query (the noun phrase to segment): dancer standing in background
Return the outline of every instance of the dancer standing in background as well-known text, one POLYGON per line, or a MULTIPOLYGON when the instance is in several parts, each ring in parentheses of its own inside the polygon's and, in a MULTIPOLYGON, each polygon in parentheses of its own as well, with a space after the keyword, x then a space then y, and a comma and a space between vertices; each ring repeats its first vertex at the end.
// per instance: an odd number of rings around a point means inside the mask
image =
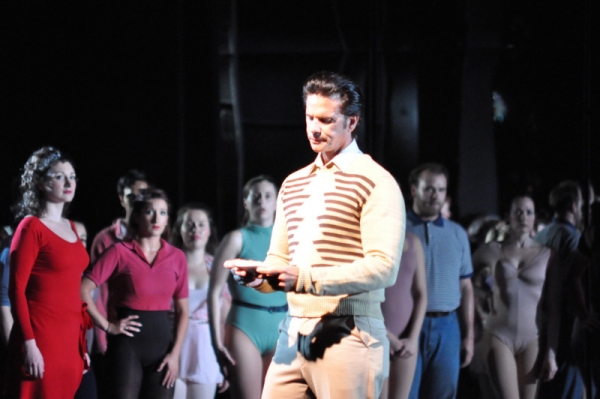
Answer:
POLYGON ((185 256, 182 251, 168 244, 162 236, 168 236, 169 202, 164 192, 157 189, 145 190, 135 198, 128 224, 130 239, 116 244, 107 249, 85 274, 81 282, 81 296, 88 305, 88 311, 95 323, 109 334, 107 364, 111 377, 112 398, 168 399, 173 397, 175 380, 178 376, 180 351, 187 330, 188 318, 188 274, 185 256), (91 295, 92 291, 105 282, 109 282, 109 290, 113 296, 118 320, 108 320, 97 310, 91 295), (175 307, 175 328, 169 317, 172 300, 175 307))
POLYGON ((476 271, 490 270, 493 278, 492 292, 490 300, 490 313, 484 325, 484 357, 490 379, 499 399, 535 399, 540 379, 536 367, 539 351, 544 350, 542 366, 544 380, 552 379, 557 369, 555 356, 558 336, 559 294, 557 285, 558 279, 556 275, 558 265, 556 255, 551 249, 536 242, 531 238, 535 223, 535 209, 533 200, 527 196, 516 196, 511 202, 508 236, 501 242, 492 242, 482 245, 473 256, 473 263, 476 271), (541 306, 542 291, 545 283, 548 287, 546 296, 547 306, 541 306), (546 331, 547 345, 540 346, 540 331, 546 331), (541 324, 544 319, 548 320, 546 329, 541 324), (547 312, 547 318, 542 317, 543 307, 547 312))
POLYGON ((25 165, 21 180, 21 199, 15 207, 16 217, 20 222, 12 241, 10 256, 11 268, 9 293, 14 319, 14 324, 9 341, 9 365, 6 392, 6 398, 52 398, 61 399, 73 397, 82 378, 86 351, 85 346, 85 330, 91 326, 89 318, 83 309, 78 290, 81 275, 90 260, 79 239, 73 223, 64 217, 65 208, 74 198, 77 181, 72 163, 58 150, 52 147, 43 147, 32 155, 25 165))
POLYGON ((424 252, 419 238, 411 233, 406 233, 405 240, 398 276, 394 285, 385 289, 385 300, 382 304, 382 309, 390 343, 390 374, 385 384, 380 399, 403 399, 408 398, 414 376, 417 361, 419 344, 419 337, 427 305, 424 252))
POLYGON ((230 391, 233 399, 260 399, 264 377, 274 352, 278 335, 278 326, 288 309, 284 292, 271 295, 264 294, 238 284, 228 270, 223 267, 223 263, 227 260, 239 257, 256 260, 264 260, 268 250, 274 221, 277 192, 277 186, 271 178, 264 176, 257 176, 246 183, 243 191, 244 205, 246 212, 244 219, 245 226, 226 235, 219 247, 215 256, 214 266, 211 271, 208 302, 211 334, 217 358, 230 384, 230 391), (232 297, 232 305, 226 322, 224 342, 222 339, 220 303, 223 289, 227 281, 232 297))
MULTIPOLYGON (((226 386, 211 343, 210 329, 208 323, 208 311, 207 298, 210 272, 213 262, 213 255, 218 242, 217 231, 212 217, 212 213, 206 206, 199 204, 184 205, 178 212, 171 236, 171 244, 183 250, 186 256, 188 268, 189 292, 189 318, 188 329, 181 351, 179 379, 175 387, 175 399, 213 399, 219 384, 223 390, 226 386)), ((230 298, 228 290, 223 290, 220 306, 223 327, 230 306, 230 298)))

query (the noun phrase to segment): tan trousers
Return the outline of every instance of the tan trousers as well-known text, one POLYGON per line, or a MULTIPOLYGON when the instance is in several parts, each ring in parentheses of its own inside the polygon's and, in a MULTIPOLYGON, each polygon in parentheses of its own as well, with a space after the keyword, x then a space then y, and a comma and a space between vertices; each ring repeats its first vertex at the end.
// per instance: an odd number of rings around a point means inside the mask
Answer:
POLYGON ((355 325, 350 334, 326 349, 322 358, 312 361, 305 359, 297 350, 298 331, 310 332, 317 320, 287 316, 280 324, 280 334, 275 354, 266 376, 262 399, 303 399, 307 398, 330 399, 378 399, 383 383, 389 372, 389 345, 383 320, 361 316, 354 316, 355 325))

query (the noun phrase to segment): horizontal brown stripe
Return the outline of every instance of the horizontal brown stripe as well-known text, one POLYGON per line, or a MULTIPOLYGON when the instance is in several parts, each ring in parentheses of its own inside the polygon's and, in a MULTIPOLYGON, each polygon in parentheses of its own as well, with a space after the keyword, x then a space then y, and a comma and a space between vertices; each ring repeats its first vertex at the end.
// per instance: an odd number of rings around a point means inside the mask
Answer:
POLYGON ((333 237, 341 239, 346 239, 358 242, 358 243, 362 243, 361 237, 359 236, 354 236, 341 234, 329 231, 324 231, 323 230, 322 235, 329 237, 333 237))
POLYGON ((350 174, 339 171, 335 172, 336 175, 341 175, 346 178, 356 178, 364 181, 365 182, 373 188, 375 187, 375 183, 374 182, 363 175, 355 174, 350 174))
POLYGON ((304 195, 286 196, 283 199, 283 203, 286 204, 289 202, 297 201, 300 200, 304 200, 310 197, 308 196, 310 195, 306 194, 304 195))
POLYGON ((304 191, 304 188, 292 189, 287 188, 282 194, 289 195, 300 193, 304 191))
POLYGON ((338 208, 330 207, 326 207, 326 210, 330 212, 333 212, 341 214, 349 218, 354 219, 356 220, 358 215, 356 213, 348 212, 338 208))
POLYGON ((347 256, 351 258, 361 258, 365 255, 361 252, 363 251, 358 252, 354 251, 346 251, 330 248, 318 248, 317 252, 322 253, 326 253, 339 255, 343 256, 347 256))
POLYGON ((340 190, 347 192, 353 193, 356 196, 360 198, 362 204, 366 202, 366 197, 358 190, 354 188, 352 188, 341 186, 336 186, 337 189, 340 190))
POLYGON ((335 262, 345 264, 352 263, 352 262, 357 259, 350 259, 331 257, 327 257, 323 256, 322 258, 323 260, 335 262))
POLYGON ((285 181, 285 187, 296 187, 308 184, 314 177, 316 175, 310 175, 306 176, 302 176, 294 179, 289 179, 285 181))
POLYGON ((355 234, 356 236, 360 236, 360 230, 353 229, 344 227, 339 225, 335 225, 327 223, 321 223, 318 225, 322 228, 330 228, 334 230, 344 231, 349 233, 351 234, 355 234))
POLYGON ((358 207, 358 201, 357 203, 356 197, 351 196, 344 193, 341 193, 337 191, 332 191, 334 192, 329 192, 325 193, 325 197, 327 201, 328 200, 332 198, 342 198, 347 200, 352 203, 356 204, 358 207))
POLYGON ((336 187, 352 187, 356 189, 357 186, 364 195, 369 196, 371 192, 371 189, 367 187, 359 181, 339 179, 336 179, 336 187))
POLYGON ((286 219, 290 217, 292 215, 296 213, 296 209, 291 209, 293 210, 289 210, 289 211, 284 213, 284 215, 286 219))
POLYGON ((362 246, 354 244, 347 243, 343 243, 339 241, 327 240, 315 240, 313 244, 318 245, 324 244, 325 245, 337 246, 347 248, 352 248, 358 250, 362 252, 362 246))
POLYGON ((351 225, 358 227, 360 226, 359 222, 355 219, 351 219, 339 217, 331 215, 322 215, 317 217, 317 220, 324 221, 322 220, 328 221, 326 220, 334 221, 351 225))
POLYGON ((290 203, 288 204, 283 206, 284 211, 289 211, 287 210, 294 209, 292 210, 299 208, 303 203, 303 201, 298 201, 300 202, 290 203))
POLYGON ((335 205, 347 208, 351 210, 358 216, 358 210, 359 208, 355 200, 351 202, 351 203, 334 199, 325 199, 325 201, 324 201, 326 205, 335 205))

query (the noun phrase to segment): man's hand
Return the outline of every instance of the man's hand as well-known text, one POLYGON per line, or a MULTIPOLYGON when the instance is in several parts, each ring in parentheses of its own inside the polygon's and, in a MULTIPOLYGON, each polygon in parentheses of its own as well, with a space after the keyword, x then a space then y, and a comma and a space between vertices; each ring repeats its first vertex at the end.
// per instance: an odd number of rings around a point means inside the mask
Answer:
POLYGON ((555 353, 552 349, 548 349, 544 357, 541 370, 540 376, 543 381, 548 381, 553 379, 558 369, 555 357, 555 353))
POLYGON ((284 291, 295 291, 297 283, 298 277, 298 268, 294 266, 276 267, 267 267, 263 266, 257 268, 257 272, 259 276, 263 278, 267 278, 273 276, 277 276, 278 283, 278 287, 284 291))
POLYGON ((231 270, 234 274, 235 279, 239 284, 248 286, 253 288, 257 286, 262 283, 262 279, 259 279, 257 275, 256 270, 258 267, 263 266, 263 262, 250 260, 240 259, 232 259, 224 262, 223 266, 231 270))
POLYGON ((471 362, 473 356, 474 350, 474 345, 473 338, 467 338, 462 338, 461 347, 461 368, 467 367, 471 362))

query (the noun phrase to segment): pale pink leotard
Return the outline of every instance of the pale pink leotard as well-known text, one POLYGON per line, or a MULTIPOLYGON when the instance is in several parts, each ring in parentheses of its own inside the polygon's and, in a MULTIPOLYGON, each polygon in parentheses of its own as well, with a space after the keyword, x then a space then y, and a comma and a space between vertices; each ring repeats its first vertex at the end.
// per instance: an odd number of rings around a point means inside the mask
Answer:
POLYGON ((385 289, 385 300, 382 304, 382 310, 386 327, 390 332, 399 337, 406 328, 411 318, 414 303, 411 290, 412 285, 416 268, 416 254, 414 242, 420 239, 415 235, 407 231, 405 241, 408 245, 407 250, 402 253, 401 261, 396 283, 392 286, 385 289))
POLYGON ((490 333, 506 344, 513 354, 517 354, 526 348, 530 343, 538 338, 539 331, 538 326, 541 319, 540 300, 545 279, 550 248, 543 247, 530 263, 515 265, 509 261, 503 256, 500 243, 490 243, 490 248, 498 254, 498 261, 493 267, 493 286, 492 290, 493 302, 493 309, 485 325, 485 329, 490 333))

